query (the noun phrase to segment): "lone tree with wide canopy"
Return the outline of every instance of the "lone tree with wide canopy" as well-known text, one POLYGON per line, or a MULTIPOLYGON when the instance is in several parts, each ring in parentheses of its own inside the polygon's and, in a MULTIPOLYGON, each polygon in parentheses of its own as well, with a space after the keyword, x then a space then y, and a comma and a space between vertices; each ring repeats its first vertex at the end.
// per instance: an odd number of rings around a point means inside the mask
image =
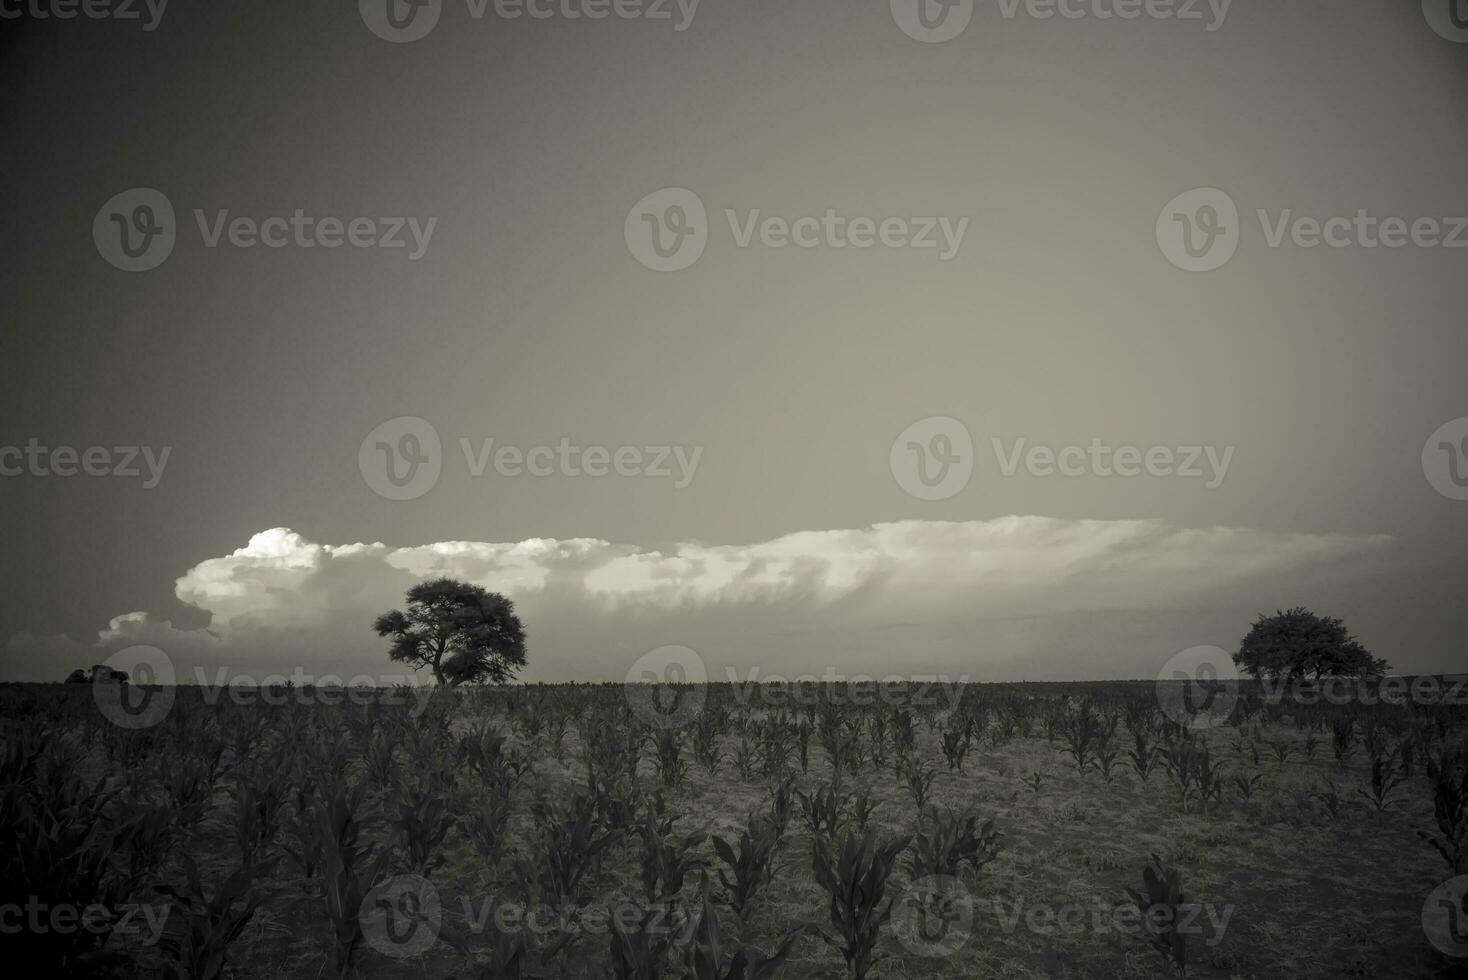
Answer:
POLYGON ((1338 677, 1379 678, 1391 667, 1386 661, 1374 657, 1350 633, 1340 619, 1316 614, 1301 606, 1269 616, 1260 616, 1233 657, 1235 664, 1255 677, 1291 681, 1338 677))
POLYGON ((373 628, 379 636, 392 638, 391 659, 411 664, 414 668, 430 667, 438 684, 452 687, 475 682, 503 683, 526 664, 525 632, 509 598, 480 587, 443 577, 417 585, 406 591, 407 611, 394 610, 378 616, 373 628))

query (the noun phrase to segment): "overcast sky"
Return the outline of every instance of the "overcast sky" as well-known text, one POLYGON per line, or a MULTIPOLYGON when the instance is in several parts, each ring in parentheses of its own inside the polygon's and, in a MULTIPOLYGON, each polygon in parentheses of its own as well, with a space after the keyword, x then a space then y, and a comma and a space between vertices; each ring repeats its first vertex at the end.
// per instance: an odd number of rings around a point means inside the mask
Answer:
POLYGON ((0 22, 0 163, 8 176, 0 300, 0 447, 106 447, 113 470, 134 445, 139 476, 58 476, 68 457, 0 456, 20 471, 0 478, 0 678, 55 679, 128 643, 154 643, 179 661, 235 671, 391 672, 369 623, 419 577, 448 573, 507 593, 527 618, 531 680, 621 679, 638 654, 666 643, 693 646, 712 672, 937 671, 979 679, 1151 677, 1174 652, 1201 643, 1234 648, 1256 614, 1299 603, 1344 618, 1374 652, 1412 674, 1461 666, 1468 504, 1434 488, 1429 436, 1468 413, 1468 251, 1429 241, 1366 247, 1388 217, 1445 239, 1468 209, 1468 44, 1415 0, 1308 0, 1196 5, 1202 19, 1099 17, 1115 0, 1072 4, 1083 18, 1039 18, 1005 0, 979 0, 958 36, 931 44, 900 2, 712 0, 664 6, 668 19, 607 17, 505 18, 450 0, 422 39, 391 43, 351 4, 170 2, 158 22, 0 22), (174 211, 172 251, 150 271, 124 271, 96 236, 139 217, 135 187, 155 190, 174 211), (1211 271, 1186 271, 1165 230, 1204 219, 1194 188, 1222 191, 1231 258, 1211 271), (704 250, 685 268, 664 272, 638 229, 674 235, 681 215, 704 250), (948 483, 928 489, 902 468, 913 441, 934 458, 967 433, 948 483), (1308 223, 1340 216, 1348 247, 1311 246, 1308 223), (1135 477, 1115 474, 1121 446, 1158 451, 1135 477), (1090 446, 1059 473, 1026 452, 1090 446), (404 247, 324 247, 356 219, 360 238, 404 247), (419 483, 395 488, 383 470, 390 455, 419 483), (1196 446, 1198 476, 1147 472, 1180 467, 1196 446), (769 218, 803 224, 801 248, 769 218))

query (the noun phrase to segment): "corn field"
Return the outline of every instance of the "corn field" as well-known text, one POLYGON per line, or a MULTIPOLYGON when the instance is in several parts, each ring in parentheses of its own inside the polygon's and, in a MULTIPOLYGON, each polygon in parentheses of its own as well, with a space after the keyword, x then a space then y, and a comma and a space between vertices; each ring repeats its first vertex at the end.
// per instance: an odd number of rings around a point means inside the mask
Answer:
POLYGON ((918 684, 884 685, 875 699, 828 686, 795 704, 721 684, 699 689, 699 709, 676 725, 648 724, 637 699, 687 697, 692 690, 634 691, 623 685, 551 685, 260 699, 247 705, 183 687, 159 723, 131 729, 106 720, 86 686, 5 685, 0 810, 4 831, 4 945, 55 976, 180 977, 617 977, 621 978, 900 977, 1425 977, 1458 975, 1422 932, 1423 901, 1442 881, 1468 872, 1464 737, 1468 711, 1455 705, 1277 703, 1246 687, 1226 724, 1195 731, 1168 719, 1150 683, 966 685, 955 702, 933 703, 918 684))

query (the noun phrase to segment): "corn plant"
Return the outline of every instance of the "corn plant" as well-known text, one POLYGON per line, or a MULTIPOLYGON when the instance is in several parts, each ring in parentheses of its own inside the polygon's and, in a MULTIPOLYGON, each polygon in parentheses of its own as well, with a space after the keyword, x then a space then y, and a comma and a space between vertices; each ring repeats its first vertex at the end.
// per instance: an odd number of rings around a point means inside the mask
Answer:
POLYGON ((818 741, 828 757, 832 770, 832 780, 839 782, 848 754, 847 742, 843 734, 840 715, 833 705, 821 702, 816 719, 816 733, 818 741))
POLYGON ((1348 811, 1350 804, 1349 800, 1341 795, 1334 779, 1327 781, 1327 786, 1310 792, 1309 797, 1321 805, 1331 820, 1336 820, 1348 811))
POLYGON ((228 948, 239 936, 267 897, 267 892, 255 883, 270 870, 270 864, 242 866, 226 877, 211 896, 202 884, 197 864, 191 856, 185 854, 181 860, 186 877, 184 886, 159 885, 157 891, 173 900, 169 918, 169 927, 159 939, 158 946, 168 958, 170 969, 179 980, 215 980, 225 975, 228 948))
POLYGON ((751 813, 736 843, 719 836, 712 837, 712 843, 716 856, 723 865, 716 873, 724 892, 723 900, 739 918, 742 935, 747 935, 751 926, 756 897, 773 880, 775 855, 779 841, 779 834, 773 820, 751 813))
POLYGON ((1161 750, 1160 761, 1178 793, 1180 805, 1186 813, 1191 798, 1197 773, 1196 760, 1197 751, 1193 739, 1185 738, 1167 742, 1161 750))
POLYGON ((687 976, 691 980, 773 980, 803 930, 799 927, 787 933, 769 955, 753 947, 727 939, 720 928, 716 912, 710 899, 708 879, 705 875, 701 889, 701 909, 698 914, 698 924, 690 942, 687 976))
POLYGON ((288 789, 277 766, 270 761, 263 765, 246 764, 236 768, 235 781, 228 789, 236 804, 235 838, 244 866, 253 865, 259 856, 275 842, 280 828, 280 815, 287 798, 288 789))
POLYGON ((941 812, 934 808, 926 830, 920 828, 916 835, 910 863, 911 876, 914 880, 930 876, 944 876, 957 877, 962 867, 967 865, 976 877, 985 867, 999 855, 999 837, 992 818, 979 824, 977 815, 971 814, 960 816, 950 809, 941 812))
POLYGON ((912 799, 920 815, 926 807, 932 784, 937 774, 929 765, 908 757, 905 762, 902 775, 904 785, 912 799))
POLYGON ((584 796, 579 796, 564 806, 546 798, 538 800, 531 806, 539 834, 533 856, 521 859, 517 866, 520 878, 528 886, 533 886, 548 904, 584 906, 590 900, 588 876, 599 867, 603 852, 624 835, 621 829, 605 829, 597 824, 595 809, 584 796))
POLYGON ((955 770, 963 774, 964 761, 972 742, 972 728, 967 725, 957 730, 949 730, 942 733, 942 750, 950 770, 955 770))
POLYGON ((782 778, 791 770, 791 759, 796 747, 791 738, 793 733, 790 724, 784 717, 769 720, 761 732, 759 754, 761 771, 767 777, 782 778))
POLYGON ((678 731, 663 729, 658 732, 656 739, 656 757, 659 776, 663 786, 667 789, 675 789, 682 785, 689 768, 687 761, 682 756, 682 746, 678 731))
POLYGON ((1333 723, 1332 747, 1334 755, 1339 765, 1343 766, 1348 764, 1355 750, 1356 740, 1354 719, 1348 716, 1337 720, 1333 723))
POLYGON ((1282 771, 1294 749, 1293 745, 1286 739, 1270 739, 1270 748, 1276 759, 1280 770, 1282 771))
POLYGON ((665 813, 660 797, 651 804, 639 827, 640 841, 639 857, 641 881, 647 903, 672 902, 680 892, 687 877, 704 866, 702 859, 694 857, 694 853, 704 842, 707 836, 702 832, 675 834, 672 826, 678 818, 665 813))
POLYGON ((711 777, 717 772, 722 756, 720 733, 709 713, 705 712, 700 714, 692 735, 692 749, 695 758, 711 777))
POLYGON ((362 751, 362 759, 364 770, 374 789, 380 792, 387 792, 397 783, 399 772, 395 756, 396 742, 387 731, 378 729, 374 731, 366 740, 362 751))
POLYGON ((915 748, 915 732, 912 713, 906 709, 902 709, 895 712, 891 718, 891 727, 895 753, 906 756, 911 755, 915 748))
POLYGON ((475 980, 519 980, 523 977, 534 976, 525 972, 525 962, 528 951, 523 937, 505 930, 489 929, 487 939, 482 939, 475 943, 461 937, 451 929, 443 928, 440 938, 471 960, 469 976, 475 980))
POLYGON ((871 815, 880 804, 880 801, 873 799, 869 787, 862 787, 852 799, 852 817, 857 828, 862 831, 866 831, 871 815))
POLYGON ((848 830, 838 845, 818 838, 813 839, 813 868, 817 882, 829 895, 828 918, 835 933, 820 933, 827 942, 839 949, 853 980, 864 980, 878 961, 876 946, 881 928, 891 917, 893 898, 883 903, 888 882, 898 857, 911 840, 905 837, 879 843, 870 832, 860 836, 848 830))
POLYGON ((1090 701, 1083 701, 1074 715, 1067 719, 1061 733, 1065 742, 1066 750, 1075 762, 1078 772, 1084 773, 1092 761, 1095 750, 1101 738, 1101 726, 1090 701))
POLYGON ((1320 739, 1313 731, 1308 734, 1303 743, 1303 748, 1307 761, 1314 761, 1317 757, 1320 744, 1320 739))
POLYGON ((679 922, 687 923, 687 915, 676 902, 687 875, 702 865, 691 853, 705 840, 702 833, 675 835, 671 827, 675 820, 658 812, 662 800, 656 800, 638 828, 641 836, 640 867, 645 904, 639 907, 637 920, 629 922, 624 913, 614 916, 609 939, 614 975, 621 980, 659 980, 664 974, 676 941, 673 929, 679 922))
POLYGON ((794 787, 794 776, 779 781, 771 790, 769 819, 774 827, 777 843, 782 840, 788 828, 795 804, 796 794, 794 787))
POLYGON ((823 785, 810 794, 796 789, 796 795, 806 820, 806 825, 813 837, 824 837, 834 838, 839 831, 845 819, 845 806, 849 799, 849 794, 843 793, 838 785, 823 785))
POLYGON ((346 977, 352 968, 363 937, 359 915, 362 904, 385 866, 388 854, 376 852, 375 845, 364 840, 364 800, 366 783, 359 783, 352 788, 340 781, 322 789, 311 814, 309 845, 319 857, 321 898, 328 922, 333 966, 337 977, 346 977))
POLYGON ((1239 775, 1233 775, 1232 780, 1239 798, 1246 807, 1250 804, 1255 793, 1263 781, 1263 774, 1254 774, 1249 776, 1239 775))
POLYGON ((471 799, 466 811, 458 815, 456 823, 460 833, 470 840, 482 858, 492 867, 498 863, 501 853, 510 814, 510 800, 508 792, 494 787, 487 787, 485 791, 471 799))
POLYGON ((1427 772, 1433 786, 1434 816, 1441 838, 1419 830, 1418 835, 1432 846, 1445 860, 1454 874, 1468 872, 1468 757, 1461 748, 1454 752, 1444 752, 1440 759, 1428 758, 1427 772))
MULTIPOLYGON (((0 852, 0 907, 24 908, 30 901, 48 907, 69 906, 79 908, 97 904, 113 907, 128 900, 138 884, 112 860, 117 830, 105 814, 116 793, 106 788, 106 780, 83 781, 70 766, 61 767, 54 759, 29 786, 11 785, 0 788, 0 837, 6 844, 0 852)), ((105 954, 102 948, 112 931, 110 920, 97 930, 16 930, 7 937, 6 950, 32 965, 43 965, 59 977, 83 972, 105 954)))
POLYGON ((752 779, 758 761, 754 747, 748 739, 742 737, 736 747, 733 761, 741 780, 748 782, 752 779))
POLYGON ((397 833, 401 863, 404 870, 423 876, 446 860, 441 852, 444 840, 457 821, 451 810, 449 800, 442 789, 431 780, 410 780, 400 784, 395 795, 396 816, 393 826, 397 833))
POLYGON ((1398 769, 1394 758, 1389 754, 1379 754, 1373 757, 1370 781, 1370 791, 1358 787, 1357 792, 1380 812, 1392 806, 1391 793, 1407 779, 1398 769))
POLYGON ((1178 868, 1166 866, 1155 853, 1143 873, 1143 890, 1125 887, 1125 894, 1137 910, 1144 926, 1142 939, 1158 953, 1176 976, 1185 978, 1188 953, 1188 935, 1178 927, 1185 909, 1191 903, 1182 889, 1182 876, 1178 868))
POLYGON ((1104 734, 1095 751, 1095 766, 1100 772, 1106 785, 1111 785, 1116 776, 1115 769, 1119 754, 1112 739, 1104 734))
POLYGON ((802 716, 796 723, 793 731, 796 738, 796 749, 802 773, 809 773, 809 753, 811 738, 813 730, 809 720, 802 716))
POLYGON ((1144 784, 1148 781, 1150 773, 1158 763, 1158 752, 1151 743, 1145 731, 1138 730, 1133 733, 1135 746, 1128 754, 1128 758, 1137 774, 1144 784))

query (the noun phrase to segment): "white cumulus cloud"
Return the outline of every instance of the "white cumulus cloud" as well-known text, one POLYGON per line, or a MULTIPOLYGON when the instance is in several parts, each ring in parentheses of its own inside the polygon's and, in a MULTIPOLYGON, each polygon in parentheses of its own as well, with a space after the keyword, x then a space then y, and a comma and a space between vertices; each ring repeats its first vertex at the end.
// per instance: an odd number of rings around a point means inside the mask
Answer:
POLYGON ((119 615, 88 645, 57 636, 15 635, 7 642, 8 674, 55 678, 120 646, 143 643, 160 646, 180 663, 259 676, 290 664, 308 671, 398 671, 369 627, 375 614, 400 605, 404 591, 416 581, 442 576, 473 582, 512 597, 530 632, 531 679, 620 679, 627 662, 654 645, 697 642, 719 663, 779 662, 803 669, 884 662, 899 670, 973 655, 979 662, 1012 663, 1018 658, 1054 655, 1077 635, 1076 622, 1101 645, 1091 670, 1071 669, 1071 676, 1099 676, 1135 668, 1119 646, 1141 621, 1176 622, 1179 608, 1228 609, 1291 603, 1301 583, 1369 569, 1392 543, 1388 536, 1288 533, 1232 528, 1187 529, 1147 520, 1089 521, 1012 517, 970 522, 901 521, 857 529, 798 532, 745 546, 683 543, 663 552, 595 539, 535 539, 506 543, 451 541, 396 548, 382 543, 321 544, 285 527, 260 531, 242 549, 197 563, 176 580, 176 598, 209 614, 208 628, 187 631, 141 611, 119 615))

